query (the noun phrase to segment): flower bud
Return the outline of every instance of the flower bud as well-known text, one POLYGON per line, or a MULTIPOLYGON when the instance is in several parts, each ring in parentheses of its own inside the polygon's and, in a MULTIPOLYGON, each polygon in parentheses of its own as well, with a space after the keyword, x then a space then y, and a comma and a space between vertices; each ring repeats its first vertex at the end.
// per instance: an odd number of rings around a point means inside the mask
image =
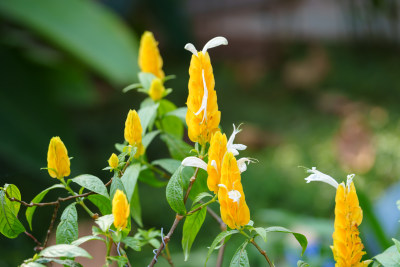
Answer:
POLYGON ((109 165, 112 169, 116 169, 118 167, 119 161, 119 160, 116 154, 115 153, 111 153, 113 154, 111 155, 108 161, 109 165))
POLYGON ((127 117, 125 124, 124 136, 126 141, 132 146, 137 147, 137 151, 135 155, 136 159, 144 153, 144 147, 142 144, 142 128, 139 116, 135 110, 130 110, 127 117))
POLYGON ((59 179, 70 175, 70 162, 67 150, 64 144, 59 137, 53 137, 50 141, 48 150, 47 159, 48 164, 47 166, 49 174, 51 177, 59 179))
POLYGON ((157 101, 161 99, 162 98, 165 91, 165 88, 161 80, 162 79, 156 78, 152 80, 151 86, 149 92, 149 94, 153 101, 157 101))
POLYGON ((124 229, 127 225, 130 212, 130 206, 125 195, 121 190, 117 189, 112 201, 112 213, 114 217, 114 226, 119 230, 120 230, 124 229))
POLYGON ((158 44, 154 37, 152 32, 147 31, 143 33, 141 38, 139 50, 139 54, 138 63, 140 68, 142 72, 152 73, 159 78, 164 78, 164 73, 162 69, 163 61, 159 53, 158 44))

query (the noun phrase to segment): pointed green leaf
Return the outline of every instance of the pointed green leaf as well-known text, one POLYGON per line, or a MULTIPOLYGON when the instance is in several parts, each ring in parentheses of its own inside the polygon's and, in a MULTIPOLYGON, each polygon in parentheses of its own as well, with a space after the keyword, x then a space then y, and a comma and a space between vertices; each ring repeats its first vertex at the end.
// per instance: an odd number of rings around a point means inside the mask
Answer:
POLYGON ((275 232, 290 233, 294 236, 301 246, 302 247, 302 251, 301 255, 303 255, 307 247, 308 241, 307 243, 307 238, 303 235, 299 233, 297 233, 283 227, 278 226, 275 226, 271 227, 265 228, 266 232, 275 232))
POLYGON ((149 90, 151 86, 152 80, 156 78, 157 78, 154 74, 146 72, 139 72, 138 75, 139 80, 144 89, 149 90))
POLYGON ((193 202, 194 204, 200 201, 204 198, 207 197, 211 197, 211 198, 213 197, 210 193, 206 192, 201 192, 203 193, 199 193, 193 200, 193 202))
POLYGON ((184 167, 179 167, 175 172, 170 179, 166 188, 166 197, 169 204, 172 209, 179 214, 185 214, 186 210, 183 199, 184 199, 184 194, 181 180, 181 176, 182 168, 184 167))
POLYGON ((237 230, 227 230, 229 231, 224 231, 217 235, 217 236, 212 243, 208 251, 206 260, 205 265, 206 265, 209 258, 212 253, 216 248, 222 240, 234 234, 239 233, 239 231, 237 230))
POLYGON ((98 195, 89 195, 88 198, 100 211, 102 215, 104 215, 111 214, 112 210, 111 201, 106 197, 102 195, 98 195))
POLYGON ((246 247, 248 243, 248 241, 245 241, 236 251, 230 263, 230 267, 248 267, 250 266, 246 249, 246 247))
POLYGON ((123 183, 120 178, 116 175, 113 178, 110 188, 110 199, 112 202, 115 193, 117 189, 118 189, 124 192, 125 196, 126 195, 126 191, 124 187, 123 183))
POLYGON ((184 129, 182 121, 178 118, 174 116, 165 116, 163 115, 174 110, 176 110, 176 108, 175 104, 174 104, 168 100, 164 99, 163 98, 160 102, 159 109, 158 107, 159 116, 161 116, 161 121, 157 121, 156 124, 157 128, 158 128, 164 132, 176 137, 176 138, 181 139, 183 135, 183 131, 184 129))
POLYGON ((87 251, 82 248, 73 245, 65 244, 58 244, 60 245, 56 245, 49 247, 48 247, 41 251, 39 255, 43 257, 65 257, 69 258, 82 257, 90 258, 91 259, 92 257, 87 251))
POLYGON ((110 214, 98 218, 95 222, 99 225, 100 229, 104 232, 107 232, 109 228, 110 228, 114 221, 114 218, 112 214, 110 214))
POLYGON ((136 163, 129 165, 125 171, 121 179, 122 182, 126 191, 126 195, 129 203, 131 202, 132 196, 136 186, 138 177, 141 169, 140 163, 136 163))
POLYGON ((72 242, 71 245, 78 246, 79 246, 84 243, 88 241, 95 240, 99 240, 104 242, 106 241, 102 238, 98 236, 94 236, 93 235, 89 236, 85 236, 78 239, 72 242))
POLYGON ((141 244, 140 240, 136 239, 136 238, 128 236, 128 237, 123 238, 121 242, 123 242, 126 246, 131 248, 136 251, 141 251, 141 244))
POLYGON ((258 228, 254 228, 254 229, 257 233, 264 241, 265 242, 267 242, 267 233, 265 229, 261 227, 256 227, 258 228))
POLYGON ((400 241, 396 240, 398 239, 392 238, 393 242, 394 242, 399 253, 400 253, 400 241))
POLYGON ((142 139, 142 143, 145 148, 147 148, 155 137, 161 132, 158 130, 154 130, 156 131, 152 131, 146 134, 142 139))
POLYGON ((377 261, 385 267, 396 267, 400 266, 400 254, 395 244, 387 249, 382 253, 374 257, 377 261))
POLYGON ((14 206, 11 206, 7 205, 7 203, 5 193, 3 190, 0 190, 0 232, 5 236, 9 238, 15 238, 21 233, 25 231, 24 227, 13 212, 14 206))
POLYGON ((142 217, 141 210, 140 200, 139 195, 139 191, 137 186, 136 185, 130 204, 130 212, 132 217, 135 221, 140 227, 143 227, 142 217))
POLYGON ((186 123, 186 119, 187 107, 182 107, 178 108, 165 114, 165 116, 174 116, 178 118, 184 123, 186 123))
MULTIPOLYGON (((203 208, 196 212, 192 215, 186 217, 183 228, 182 246, 184 254, 185 260, 186 262, 189 257, 190 250, 193 243, 205 219, 207 208, 203 208)), ((197 208, 202 204, 198 204, 193 207, 192 210, 193 210, 197 208)))
POLYGON ((188 156, 189 156, 190 152, 193 148, 193 147, 186 143, 182 140, 177 138, 172 135, 168 134, 162 134, 160 138, 165 142, 171 155, 174 159, 181 160, 182 160, 188 156))
POLYGON ((172 174, 173 173, 180 167, 181 163, 181 161, 173 159, 167 158, 163 159, 160 159, 156 160, 151 163, 153 165, 157 165, 161 167, 167 171, 172 174))
POLYGON ((161 187, 166 186, 168 182, 164 181, 161 181, 155 177, 154 173, 146 166, 142 166, 142 169, 139 175, 139 181, 140 181, 154 187, 161 187))
POLYGON ((138 114, 140 118, 141 124, 143 130, 142 135, 145 136, 146 131, 149 126, 151 123, 155 118, 157 114, 157 111, 159 104, 153 102, 153 104, 148 106, 143 107, 139 109, 138 114))
POLYGON ((109 198, 108 192, 107 194, 107 189, 104 184, 98 177, 91 175, 87 174, 83 174, 76 177, 72 179, 71 180, 81 186, 89 190, 109 198))
MULTIPOLYGON (((9 198, 14 198, 18 200, 21 200, 21 195, 19 190, 16 185, 10 184, 5 184, 4 188, 9 198)), ((20 208, 20 203, 15 201, 12 201, 10 200, 6 197, 7 206, 11 209, 13 213, 17 216, 20 208)))
POLYGON ((56 243, 59 244, 69 244, 73 242, 74 240, 78 239, 79 234, 78 233, 78 219, 76 207, 75 208, 76 203, 73 203, 66 207, 61 216, 60 222, 57 228, 56 235, 56 243))

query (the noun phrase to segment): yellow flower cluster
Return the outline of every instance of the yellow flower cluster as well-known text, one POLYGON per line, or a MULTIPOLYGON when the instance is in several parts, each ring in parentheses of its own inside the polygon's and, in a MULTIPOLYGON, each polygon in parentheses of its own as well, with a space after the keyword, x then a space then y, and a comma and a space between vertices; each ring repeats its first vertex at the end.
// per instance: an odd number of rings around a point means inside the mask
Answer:
POLYGON ((125 195, 121 190, 117 189, 112 201, 112 212, 114 219, 114 226, 119 230, 120 230, 124 229, 127 225, 130 212, 130 206, 125 195))
POLYGON ((189 90, 189 94, 187 100, 187 104, 188 110, 186 116, 186 122, 188 126, 188 134, 191 141, 204 145, 210 141, 212 135, 219 130, 218 128, 220 121, 221 114, 218 108, 216 91, 214 89, 215 84, 212 66, 208 52, 204 53, 200 51, 196 55, 192 55, 189 70, 190 77, 188 86, 189 90), (203 103, 204 93, 207 93, 206 99, 207 103, 203 103), (199 114, 198 112, 204 104, 207 106, 199 114))
POLYGON ((138 62, 140 68, 142 72, 152 73, 160 79, 164 78, 164 73, 162 69, 163 63, 162 57, 161 57, 159 52, 158 45, 152 33, 147 31, 142 35, 140 43, 138 62))
POLYGON ((67 150, 64 144, 59 137, 53 137, 50 141, 48 150, 47 159, 48 164, 47 166, 49 174, 51 177, 60 179, 70 175, 70 162, 67 150))
POLYGON ((245 200, 245 196, 243 190, 241 182, 241 176, 236 159, 231 152, 227 152, 223 160, 221 171, 221 179, 218 192, 218 197, 220 204, 221 217, 224 222, 232 229, 238 229, 245 225, 249 223, 250 219, 250 212, 245 200))
POLYGON ((126 141, 132 146, 136 147, 137 151, 134 157, 137 158, 141 156, 144 152, 144 147, 142 143, 142 128, 139 116, 135 110, 130 110, 127 117, 125 124, 124 136, 126 141))
POLYGON ((363 245, 359 235, 358 226, 362 223, 363 214, 360 206, 353 181, 346 187, 343 183, 338 186, 335 200, 336 204, 335 209, 335 217, 333 239, 333 246, 331 247, 336 263, 335 267, 362 267, 367 266, 372 261, 361 261, 362 256, 367 252, 363 251, 363 245))

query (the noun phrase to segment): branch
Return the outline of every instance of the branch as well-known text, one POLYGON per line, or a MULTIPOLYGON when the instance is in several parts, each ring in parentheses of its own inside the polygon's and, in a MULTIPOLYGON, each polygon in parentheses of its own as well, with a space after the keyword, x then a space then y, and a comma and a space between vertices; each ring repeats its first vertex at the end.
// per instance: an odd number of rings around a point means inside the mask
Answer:
POLYGON ((24 233, 34 241, 37 245, 34 249, 35 251, 39 251, 41 247, 41 243, 30 233, 26 231, 24 233))
POLYGON ((275 266, 270 260, 265 251, 261 249, 258 245, 254 240, 253 238, 251 239, 250 240, 250 241, 258 250, 265 258, 267 261, 270 267, 275 267, 275 266))
MULTIPOLYGON (((164 238, 159 247, 156 254, 153 258, 151 262, 148 267, 152 267, 156 264, 157 260, 165 246, 169 241, 172 235, 179 223, 184 217, 184 216, 177 214, 176 213, 176 217, 168 233, 164 238)), ((197 167, 193 175, 190 179, 190 183, 186 192, 184 199, 184 204, 186 204, 190 191, 194 182, 195 182, 199 169, 197 167)))
POLYGON ((53 215, 51 220, 50 225, 47 231, 46 237, 42 247, 41 250, 45 248, 47 244, 49 237, 55 221, 57 216, 57 214, 60 204, 58 201, 57 204, 54 208, 53 215))
MULTIPOLYGON (((207 206, 207 212, 220 224, 221 232, 226 231, 227 227, 226 225, 218 214, 215 213, 211 208, 207 206)), ((223 262, 223 257, 225 250, 225 240, 224 238, 221 242, 222 246, 220 247, 217 260, 216 267, 221 267, 223 262)))

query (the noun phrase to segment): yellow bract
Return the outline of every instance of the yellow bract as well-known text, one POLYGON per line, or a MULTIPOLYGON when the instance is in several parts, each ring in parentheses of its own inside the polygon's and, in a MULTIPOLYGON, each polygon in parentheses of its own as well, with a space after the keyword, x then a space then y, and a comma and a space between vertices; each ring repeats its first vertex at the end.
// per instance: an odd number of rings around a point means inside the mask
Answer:
POLYGON ((223 158, 227 150, 227 138, 225 134, 221 134, 218 130, 212 137, 210 142, 210 146, 208 151, 209 157, 208 155, 208 160, 207 171, 208 175, 207 184, 210 191, 214 191, 214 193, 218 193, 218 184, 220 183, 221 171, 221 167, 223 158))
POLYGON ((154 78, 152 82, 149 90, 149 94, 153 101, 157 101, 161 99, 162 98, 165 91, 165 88, 163 84, 161 79, 157 78, 154 78))
POLYGON ((224 222, 232 229, 238 229, 245 225, 249 223, 250 219, 250 212, 245 200, 245 196, 242 188, 240 172, 235 158, 231 152, 227 152, 224 157, 221 170, 221 183, 219 186, 218 197, 220 204, 221 217, 224 222))
POLYGON ((137 151, 135 155, 136 159, 144 153, 144 147, 142 144, 142 128, 139 116, 135 110, 130 110, 127 117, 125 124, 124 136, 126 141, 132 146, 137 147, 137 151))
POLYGON ((361 262, 361 258, 366 252, 362 251, 364 247, 359 236, 358 226, 361 224, 363 216, 359 203, 355 187, 352 181, 348 189, 343 183, 339 185, 337 189, 335 203, 336 201, 335 212, 335 217, 333 239, 333 246, 331 246, 336 263, 335 267, 360 267, 367 266, 372 261, 365 261, 361 262))
POLYGON ((142 72, 152 73, 159 78, 164 78, 164 73, 162 69, 163 61, 160 55, 158 48, 158 44, 154 38, 153 33, 147 31, 142 35, 140 43, 138 63, 140 68, 142 72))
POLYGON ((54 178, 62 178, 70 175, 70 162, 67 150, 64 144, 59 137, 53 137, 50 141, 47 157, 47 161, 48 165, 47 164, 48 171, 50 176, 54 178))
POLYGON ((207 51, 204 55, 200 50, 197 55, 192 55, 189 71, 190 76, 188 85, 189 93, 187 100, 187 104, 188 110, 186 116, 186 122, 188 126, 188 134, 191 141, 196 142, 203 145, 210 141, 212 135, 218 130, 221 114, 218 108, 216 91, 214 89, 215 83, 210 58, 207 51), (204 79, 208 93, 206 111, 202 110, 198 115, 194 115, 198 112, 202 105, 203 97, 205 91, 203 81, 203 70, 204 72, 204 79), (204 120, 204 112, 206 112, 206 118, 204 120))
POLYGON ((130 206, 125 195, 121 190, 117 189, 112 201, 112 212, 114 219, 114 226, 119 230, 124 229, 127 225, 130 212, 130 206))
POLYGON ((114 153, 113 152, 108 161, 110 167, 113 169, 117 168, 119 163, 119 160, 116 154, 114 153))

